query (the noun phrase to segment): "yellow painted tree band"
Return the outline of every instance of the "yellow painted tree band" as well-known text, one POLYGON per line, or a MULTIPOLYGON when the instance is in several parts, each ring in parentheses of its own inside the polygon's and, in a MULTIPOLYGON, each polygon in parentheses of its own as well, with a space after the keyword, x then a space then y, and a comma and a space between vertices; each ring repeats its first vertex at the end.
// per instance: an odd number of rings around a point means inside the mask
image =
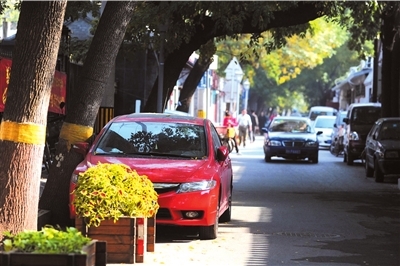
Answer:
POLYGON ((20 123, 8 121, 2 121, 0 127, 0 139, 2 140, 20 143, 39 145, 44 145, 46 136, 46 126, 32 123, 20 123))
POLYGON ((67 141, 68 149, 69 151, 70 145, 79 142, 85 141, 92 136, 93 132, 93 127, 86 126, 75 124, 64 122, 60 133, 60 138, 61 138, 67 141))

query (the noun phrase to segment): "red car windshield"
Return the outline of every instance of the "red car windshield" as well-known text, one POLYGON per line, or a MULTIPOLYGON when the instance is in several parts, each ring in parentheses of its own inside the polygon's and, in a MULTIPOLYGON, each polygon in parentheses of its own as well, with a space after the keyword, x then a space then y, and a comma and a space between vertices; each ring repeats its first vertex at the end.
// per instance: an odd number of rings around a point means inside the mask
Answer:
POLYGON ((188 124, 157 122, 149 122, 134 121, 130 122, 115 122, 105 131, 95 149, 95 153, 99 155, 103 154, 146 155, 173 156, 186 157, 196 157, 200 158, 206 155, 206 140, 203 126, 188 124))

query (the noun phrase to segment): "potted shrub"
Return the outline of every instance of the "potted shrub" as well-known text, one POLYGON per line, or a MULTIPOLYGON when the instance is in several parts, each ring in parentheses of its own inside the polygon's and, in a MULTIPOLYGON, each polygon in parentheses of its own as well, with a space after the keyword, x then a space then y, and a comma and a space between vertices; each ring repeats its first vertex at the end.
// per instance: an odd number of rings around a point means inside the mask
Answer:
POLYGON ((21 265, 29 266, 31 265, 74 266, 85 266, 106 265, 105 242, 100 242, 94 241, 89 238, 84 236, 74 227, 70 227, 63 230, 58 230, 50 226, 46 226, 39 231, 28 230, 15 234, 8 232, 3 233, 4 237, 1 244, 0 261, 0 265, 4 266, 21 265))
POLYGON ((134 263, 136 250, 134 245, 137 241, 136 234, 136 218, 140 219, 145 218, 154 217, 159 207, 158 202, 158 195, 154 189, 152 182, 144 175, 140 175, 134 170, 123 164, 100 163, 91 167, 79 175, 76 186, 73 192, 73 204, 76 213, 75 226, 84 234, 94 239, 102 240, 107 242, 107 259, 109 263, 134 263))

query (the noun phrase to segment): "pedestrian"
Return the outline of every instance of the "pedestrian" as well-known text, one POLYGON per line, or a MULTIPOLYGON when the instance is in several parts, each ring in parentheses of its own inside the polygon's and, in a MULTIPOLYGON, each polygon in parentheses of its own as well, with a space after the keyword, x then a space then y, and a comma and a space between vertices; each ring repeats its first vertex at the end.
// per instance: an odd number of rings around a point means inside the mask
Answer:
POLYGON ((345 124, 341 124, 339 127, 338 132, 338 137, 335 143, 335 147, 336 155, 337 156, 341 154, 342 154, 343 150, 343 144, 345 132, 345 124))
POLYGON ((236 130, 233 126, 231 122, 228 123, 228 124, 226 137, 228 142, 231 140, 233 141, 235 150, 238 155, 240 154, 239 151, 236 139, 236 130))
POLYGON ((225 115, 223 121, 223 126, 227 127, 225 138, 227 138, 227 141, 229 141, 229 139, 232 139, 234 143, 234 147, 238 155, 239 153, 240 155, 236 139, 237 135, 236 132, 236 128, 235 128, 238 124, 235 118, 231 116, 230 112, 227 110, 226 112, 225 110, 225 115))
POLYGON ((278 114, 276 110, 274 110, 270 116, 269 119, 269 123, 272 122, 273 119, 277 116, 278 116, 278 114))
POLYGON ((250 135, 250 141, 253 142, 255 141, 255 137, 256 129, 259 125, 258 117, 257 116, 254 110, 251 110, 251 115, 250 115, 252 123, 252 129, 250 135))
POLYGON ((237 126, 237 122, 235 118, 231 116, 231 113, 227 110, 226 109, 223 121, 223 125, 224 127, 228 127, 228 124, 231 123, 233 127, 236 127, 237 126))
POLYGON ((259 125, 259 132, 262 137, 263 135, 263 133, 261 129, 264 127, 266 127, 267 118, 263 110, 258 117, 259 125))
POLYGON ((252 123, 250 115, 248 114, 246 109, 243 109, 241 115, 240 114, 238 118, 239 132, 239 146, 242 145, 243 145, 244 148, 246 145, 246 137, 251 134, 252 128, 252 123))

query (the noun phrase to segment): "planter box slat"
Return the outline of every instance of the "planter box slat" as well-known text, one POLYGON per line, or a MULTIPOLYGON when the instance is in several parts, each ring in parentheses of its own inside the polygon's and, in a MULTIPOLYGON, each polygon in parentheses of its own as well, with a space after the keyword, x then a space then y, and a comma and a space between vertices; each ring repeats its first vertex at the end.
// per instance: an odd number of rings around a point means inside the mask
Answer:
POLYGON ((101 222, 100 226, 96 227, 87 227, 83 219, 79 218, 75 218, 75 226, 82 234, 93 239, 107 242, 107 263, 135 263, 135 255, 136 219, 134 218, 124 217, 115 222, 112 220, 106 220, 101 222))
POLYGON ((153 217, 147 218, 147 234, 146 251, 149 252, 154 252, 155 250, 156 231, 156 220, 155 216, 153 217))
POLYGON ((37 254, 17 252, 0 252, 0 266, 106 266, 105 259, 106 253, 104 252, 106 244, 105 242, 92 241, 88 246, 84 247, 83 251, 87 254, 37 254), (99 255, 97 252, 97 248, 99 245, 99 255))
POLYGON ((104 225, 104 227, 101 223, 101 226, 97 227, 92 227, 88 228, 88 233, 92 235, 104 235, 105 230, 107 233, 108 234, 115 234, 120 235, 129 236, 134 232, 130 231, 132 230, 132 227, 130 226, 123 226, 112 224, 114 225, 104 225))
POLYGON ((134 245, 130 244, 126 245, 122 244, 112 244, 112 243, 107 245, 107 252, 110 253, 129 253, 134 252, 134 245))
POLYGON ((90 238, 95 239, 100 239, 109 243, 109 244, 107 247, 108 249, 110 244, 115 244, 130 245, 134 244, 132 241, 131 237, 128 235, 118 235, 100 234, 93 234, 93 233, 89 231, 90 238))

